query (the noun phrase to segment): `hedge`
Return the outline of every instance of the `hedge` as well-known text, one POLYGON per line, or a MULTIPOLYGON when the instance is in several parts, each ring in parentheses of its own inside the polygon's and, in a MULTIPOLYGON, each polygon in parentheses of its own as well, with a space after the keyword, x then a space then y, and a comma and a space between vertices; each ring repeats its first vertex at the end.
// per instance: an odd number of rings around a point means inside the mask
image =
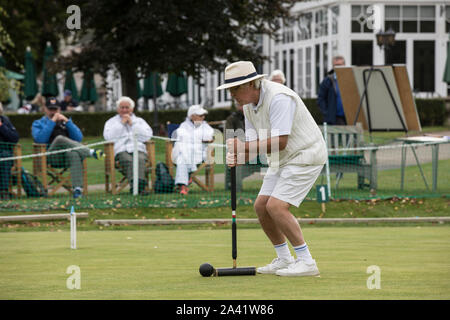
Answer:
MULTIPOLYGON (((445 120, 448 115, 445 106, 445 101, 442 99, 416 99, 416 104, 420 120, 422 126, 442 126, 445 120)), ((115 115, 116 111, 98 112, 92 113, 84 112, 70 113, 72 119, 82 131, 84 136, 102 136, 104 124, 107 120, 115 115)), ((31 137, 31 127, 33 121, 42 117, 42 114, 8 114, 8 116, 18 131, 21 138, 31 137)), ((169 121, 173 123, 181 123, 186 117, 186 110, 165 110, 158 112, 158 117, 159 123, 165 124, 169 121)), ((207 121, 217 121, 226 119, 231 113, 231 108, 217 108, 210 109, 207 117, 207 121)), ((322 124, 322 115, 316 103, 316 99, 310 98, 303 100, 308 109, 317 123, 322 124)), ((153 127, 153 113, 148 111, 140 111, 135 114, 143 118, 153 127)))

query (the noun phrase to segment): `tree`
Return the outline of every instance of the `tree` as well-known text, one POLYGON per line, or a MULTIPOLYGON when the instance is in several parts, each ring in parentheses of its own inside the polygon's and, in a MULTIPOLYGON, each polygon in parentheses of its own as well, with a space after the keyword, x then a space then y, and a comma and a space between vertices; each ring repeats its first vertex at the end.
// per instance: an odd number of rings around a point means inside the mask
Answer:
POLYGON ((14 45, 5 50, 0 47, 6 59, 8 69, 18 72, 22 72, 25 54, 27 45, 30 47, 36 60, 37 73, 39 73, 42 68, 43 55, 47 40, 51 42, 55 52, 58 52, 59 43, 61 39, 69 35, 71 31, 66 28, 66 20, 68 15, 65 11, 72 1, 68 0, 1 0, 1 6, 7 15, 0 14, 0 24, 9 35, 14 45))
POLYGON ((151 72, 170 73, 185 72, 199 80, 203 68, 212 71, 221 70, 229 61, 248 60, 259 63, 268 57, 261 56, 256 45, 257 35, 266 34, 274 38, 282 20, 289 19, 289 10, 296 1, 292 0, 132 0, 92 0, 81 3, 81 30, 77 32, 75 40, 82 43, 80 52, 73 51, 70 57, 60 58, 58 64, 62 70, 72 66, 81 71, 91 68, 95 72, 104 73, 114 65, 121 73, 123 93, 134 99, 137 99, 136 74, 138 67, 145 75, 151 72))

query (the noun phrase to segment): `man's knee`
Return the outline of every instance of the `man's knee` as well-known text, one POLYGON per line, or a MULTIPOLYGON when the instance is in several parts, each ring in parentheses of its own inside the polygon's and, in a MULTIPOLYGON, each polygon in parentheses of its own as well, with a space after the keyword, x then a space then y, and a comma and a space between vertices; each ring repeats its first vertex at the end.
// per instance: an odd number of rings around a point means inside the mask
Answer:
POLYGON ((267 205, 268 197, 262 196, 258 196, 254 204, 254 209, 258 216, 262 215, 267 214, 266 205, 267 205))
POLYGON ((268 213, 272 216, 275 215, 281 211, 285 209, 289 209, 289 204, 283 201, 276 198, 270 197, 272 198, 269 198, 266 204, 266 209, 268 213))

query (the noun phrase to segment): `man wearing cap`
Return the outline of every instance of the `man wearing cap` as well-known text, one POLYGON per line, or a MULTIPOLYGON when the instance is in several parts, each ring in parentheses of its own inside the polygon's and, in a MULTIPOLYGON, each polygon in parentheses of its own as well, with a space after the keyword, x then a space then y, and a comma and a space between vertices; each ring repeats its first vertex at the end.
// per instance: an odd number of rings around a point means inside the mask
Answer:
MULTIPOLYGON (((35 143, 47 144, 49 151, 73 148, 83 146, 81 143, 83 136, 81 131, 72 120, 64 116, 61 112, 59 104, 56 98, 53 97, 48 100, 47 104, 44 108, 45 115, 39 119, 32 122, 32 135, 35 143)), ((84 147, 82 148, 73 150, 62 153, 50 154, 48 157, 48 163, 55 168, 66 168, 70 166, 73 191, 73 197, 78 198, 82 197, 83 173, 82 161, 87 157, 93 157, 97 159, 104 157, 102 149, 91 149, 84 147)))
POLYGON ((61 111, 66 111, 68 112, 77 111, 78 103, 77 101, 73 99, 71 90, 68 90, 68 89, 64 91, 64 97, 63 101, 61 101, 60 105, 61 111))
POLYGON ((315 261, 312 257, 304 239, 299 223, 289 211, 290 206, 298 207, 314 184, 327 159, 327 152, 325 143, 319 128, 299 96, 293 91, 284 85, 264 79, 265 75, 259 75, 250 61, 240 61, 227 66, 225 70, 225 83, 216 89, 229 89, 231 96, 239 103, 244 105, 245 127, 246 142, 242 142, 237 138, 231 138, 227 131, 227 164, 231 167, 244 163, 258 154, 267 154, 269 167, 254 205, 261 226, 274 247, 277 257, 266 266, 257 268, 258 273, 276 274, 280 276, 318 276, 319 272, 315 261), (296 260, 291 255, 287 242, 288 239, 296 254, 296 260))
POLYGON ((145 173, 145 165, 147 158, 147 151, 144 143, 152 138, 153 132, 151 128, 143 118, 138 117, 133 113, 135 105, 134 101, 126 96, 122 96, 117 102, 117 115, 109 119, 105 124, 103 133, 105 140, 114 142, 114 153, 115 159, 119 162, 121 171, 126 177, 131 187, 129 192, 133 194, 133 159, 134 143, 132 134, 136 133, 137 138, 138 158, 138 193, 141 195, 147 195, 148 193, 145 189, 148 184, 145 173))
POLYGON ((171 155, 173 163, 177 165, 175 180, 175 184, 179 186, 181 195, 188 195, 189 174, 197 169, 197 165, 205 160, 207 155, 207 143, 213 142, 214 138, 214 130, 205 120, 205 115, 209 112, 199 105, 193 105, 188 110, 186 119, 172 135, 172 136, 176 141, 171 155))

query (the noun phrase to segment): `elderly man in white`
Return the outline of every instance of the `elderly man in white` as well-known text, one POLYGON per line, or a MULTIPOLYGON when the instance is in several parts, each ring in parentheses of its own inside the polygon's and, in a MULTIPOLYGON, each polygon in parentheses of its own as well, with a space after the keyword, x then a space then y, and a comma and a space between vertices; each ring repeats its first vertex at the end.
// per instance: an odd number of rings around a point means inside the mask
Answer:
POLYGON ((105 140, 114 142, 114 153, 116 161, 119 161, 122 171, 126 177, 131 187, 130 191, 132 194, 133 178, 133 152, 134 148, 133 139, 133 133, 137 133, 138 158, 139 194, 144 195, 146 194, 145 188, 148 183, 145 177, 145 164, 147 157, 147 152, 144 143, 152 138, 153 132, 151 128, 144 119, 136 116, 133 112, 135 104, 131 98, 124 96, 117 101, 117 115, 111 118, 105 123, 103 135, 105 140))
POLYGON ((199 105, 193 105, 188 110, 187 117, 186 119, 173 134, 172 136, 176 141, 172 153, 172 160, 177 166, 175 180, 175 184, 180 187, 180 194, 186 195, 188 194, 189 174, 197 169, 197 165, 206 160, 207 144, 214 140, 214 129, 204 121, 207 111, 199 105))
POLYGON ((319 276, 318 267, 309 250, 298 222, 289 210, 292 205, 298 208, 317 179, 327 159, 327 150, 321 131, 301 99, 296 93, 284 85, 264 79, 265 75, 259 75, 251 61, 239 61, 226 66, 223 84, 216 89, 228 89, 233 99, 244 106, 245 128, 246 143, 237 138, 227 138, 227 165, 233 167, 244 162, 241 156, 247 161, 255 153, 267 155, 269 167, 254 205, 261 226, 274 247, 277 257, 268 265, 257 268, 257 273, 275 274, 281 276, 319 276), (291 243, 297 257, 297 260, 291 255, 287 240, 291 243))

